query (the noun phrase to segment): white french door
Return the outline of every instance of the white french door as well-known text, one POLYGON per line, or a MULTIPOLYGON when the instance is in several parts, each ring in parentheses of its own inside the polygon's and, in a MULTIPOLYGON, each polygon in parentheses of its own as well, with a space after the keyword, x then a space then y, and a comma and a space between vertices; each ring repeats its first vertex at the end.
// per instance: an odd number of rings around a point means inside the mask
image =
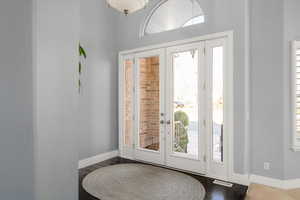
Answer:
POLYGON ((227 179, 229 162, 228 137, 232 120, 228 114, 232 113, 231 107, 228 77, 231 77, 230 70, 225 71, 229 65, 229 57, 228 38, 224 37, 216 39, 197 41, 187 44, 167 46, 158 49, 132 52, 120 57, 120 64, 120 152, 122 157, 129 158, 189 171, 205 174, 222 179, 227 179))
POLYGON ((135 73, 135 97, 136 101, 135 108, 135 131, 134 154, 135 159, 158 164, 164 164, 165 146, 165 128, 164 124, 165 116, 165 83, 164 79, 165 63, 164 49, 160 49, 156 50, 139 53, 135 55, 136 70, 135 73))
POLYGON ((205 128, 203 122, 205 119, 205 91, 203 87, 205 82, 204 51, 205 42, 200 42, 198 43, 184 45, 167 48, 167 96, 166 103, 168 123, 167 122, 166 149, 166 165, 170 167, 178 168, 199 173, 205 173, 205 128))

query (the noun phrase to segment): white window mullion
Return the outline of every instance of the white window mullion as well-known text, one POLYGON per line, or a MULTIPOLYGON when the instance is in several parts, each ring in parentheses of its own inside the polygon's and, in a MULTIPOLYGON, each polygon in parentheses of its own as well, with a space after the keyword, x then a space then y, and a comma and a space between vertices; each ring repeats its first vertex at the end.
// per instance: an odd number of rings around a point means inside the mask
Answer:
POLYGON ((300 41, 294 41, 292 47, 292 64, 293 62, 292 69, 292 77, 293 84, 292 82, 293 90, 293 143, 292 148, 296 151, 300 151, 300 41))

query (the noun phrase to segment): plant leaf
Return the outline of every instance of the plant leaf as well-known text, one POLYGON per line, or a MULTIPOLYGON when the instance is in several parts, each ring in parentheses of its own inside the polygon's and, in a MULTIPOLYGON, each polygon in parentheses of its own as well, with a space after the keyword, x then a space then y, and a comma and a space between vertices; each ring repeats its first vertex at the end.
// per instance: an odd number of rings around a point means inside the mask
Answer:
POLYGON ((79 78, 78 83, 78 91, 80 94, 81 90, 81 80, 79 78))
POLYGON ((82 46, 79 44, 79 55, 84 57, 86 60, 87 56, 86 53, 82 46))
POLYGON ((79 63, 79 66, 78 71, 80 75, 82 71, 82 66, 80 61, 79 63))

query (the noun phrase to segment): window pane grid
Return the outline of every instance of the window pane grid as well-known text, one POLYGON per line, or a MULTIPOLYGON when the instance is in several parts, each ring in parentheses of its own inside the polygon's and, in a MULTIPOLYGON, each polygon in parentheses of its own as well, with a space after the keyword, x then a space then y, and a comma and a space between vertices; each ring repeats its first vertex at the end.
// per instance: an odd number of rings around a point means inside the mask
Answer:
POLYGON ((153 11, 147 19, 143 35, 158 33, 173 30, 192 25, 203 23, 205 19, 204 14, 200 6, 199 2, 195 1, 187 0, 169 0, 157 4, 153 11))

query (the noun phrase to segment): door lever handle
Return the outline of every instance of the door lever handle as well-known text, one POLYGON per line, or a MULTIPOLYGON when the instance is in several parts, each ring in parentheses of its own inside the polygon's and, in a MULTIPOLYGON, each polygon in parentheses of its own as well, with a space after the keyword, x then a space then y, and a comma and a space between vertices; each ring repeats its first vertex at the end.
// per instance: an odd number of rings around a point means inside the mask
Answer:
POLYGON ((171 121, 169 120, 165 122, 164 120, 160 120, 160 124, 164 124, 167 123, 165 124, 170 125, 171 123, 171 121))

